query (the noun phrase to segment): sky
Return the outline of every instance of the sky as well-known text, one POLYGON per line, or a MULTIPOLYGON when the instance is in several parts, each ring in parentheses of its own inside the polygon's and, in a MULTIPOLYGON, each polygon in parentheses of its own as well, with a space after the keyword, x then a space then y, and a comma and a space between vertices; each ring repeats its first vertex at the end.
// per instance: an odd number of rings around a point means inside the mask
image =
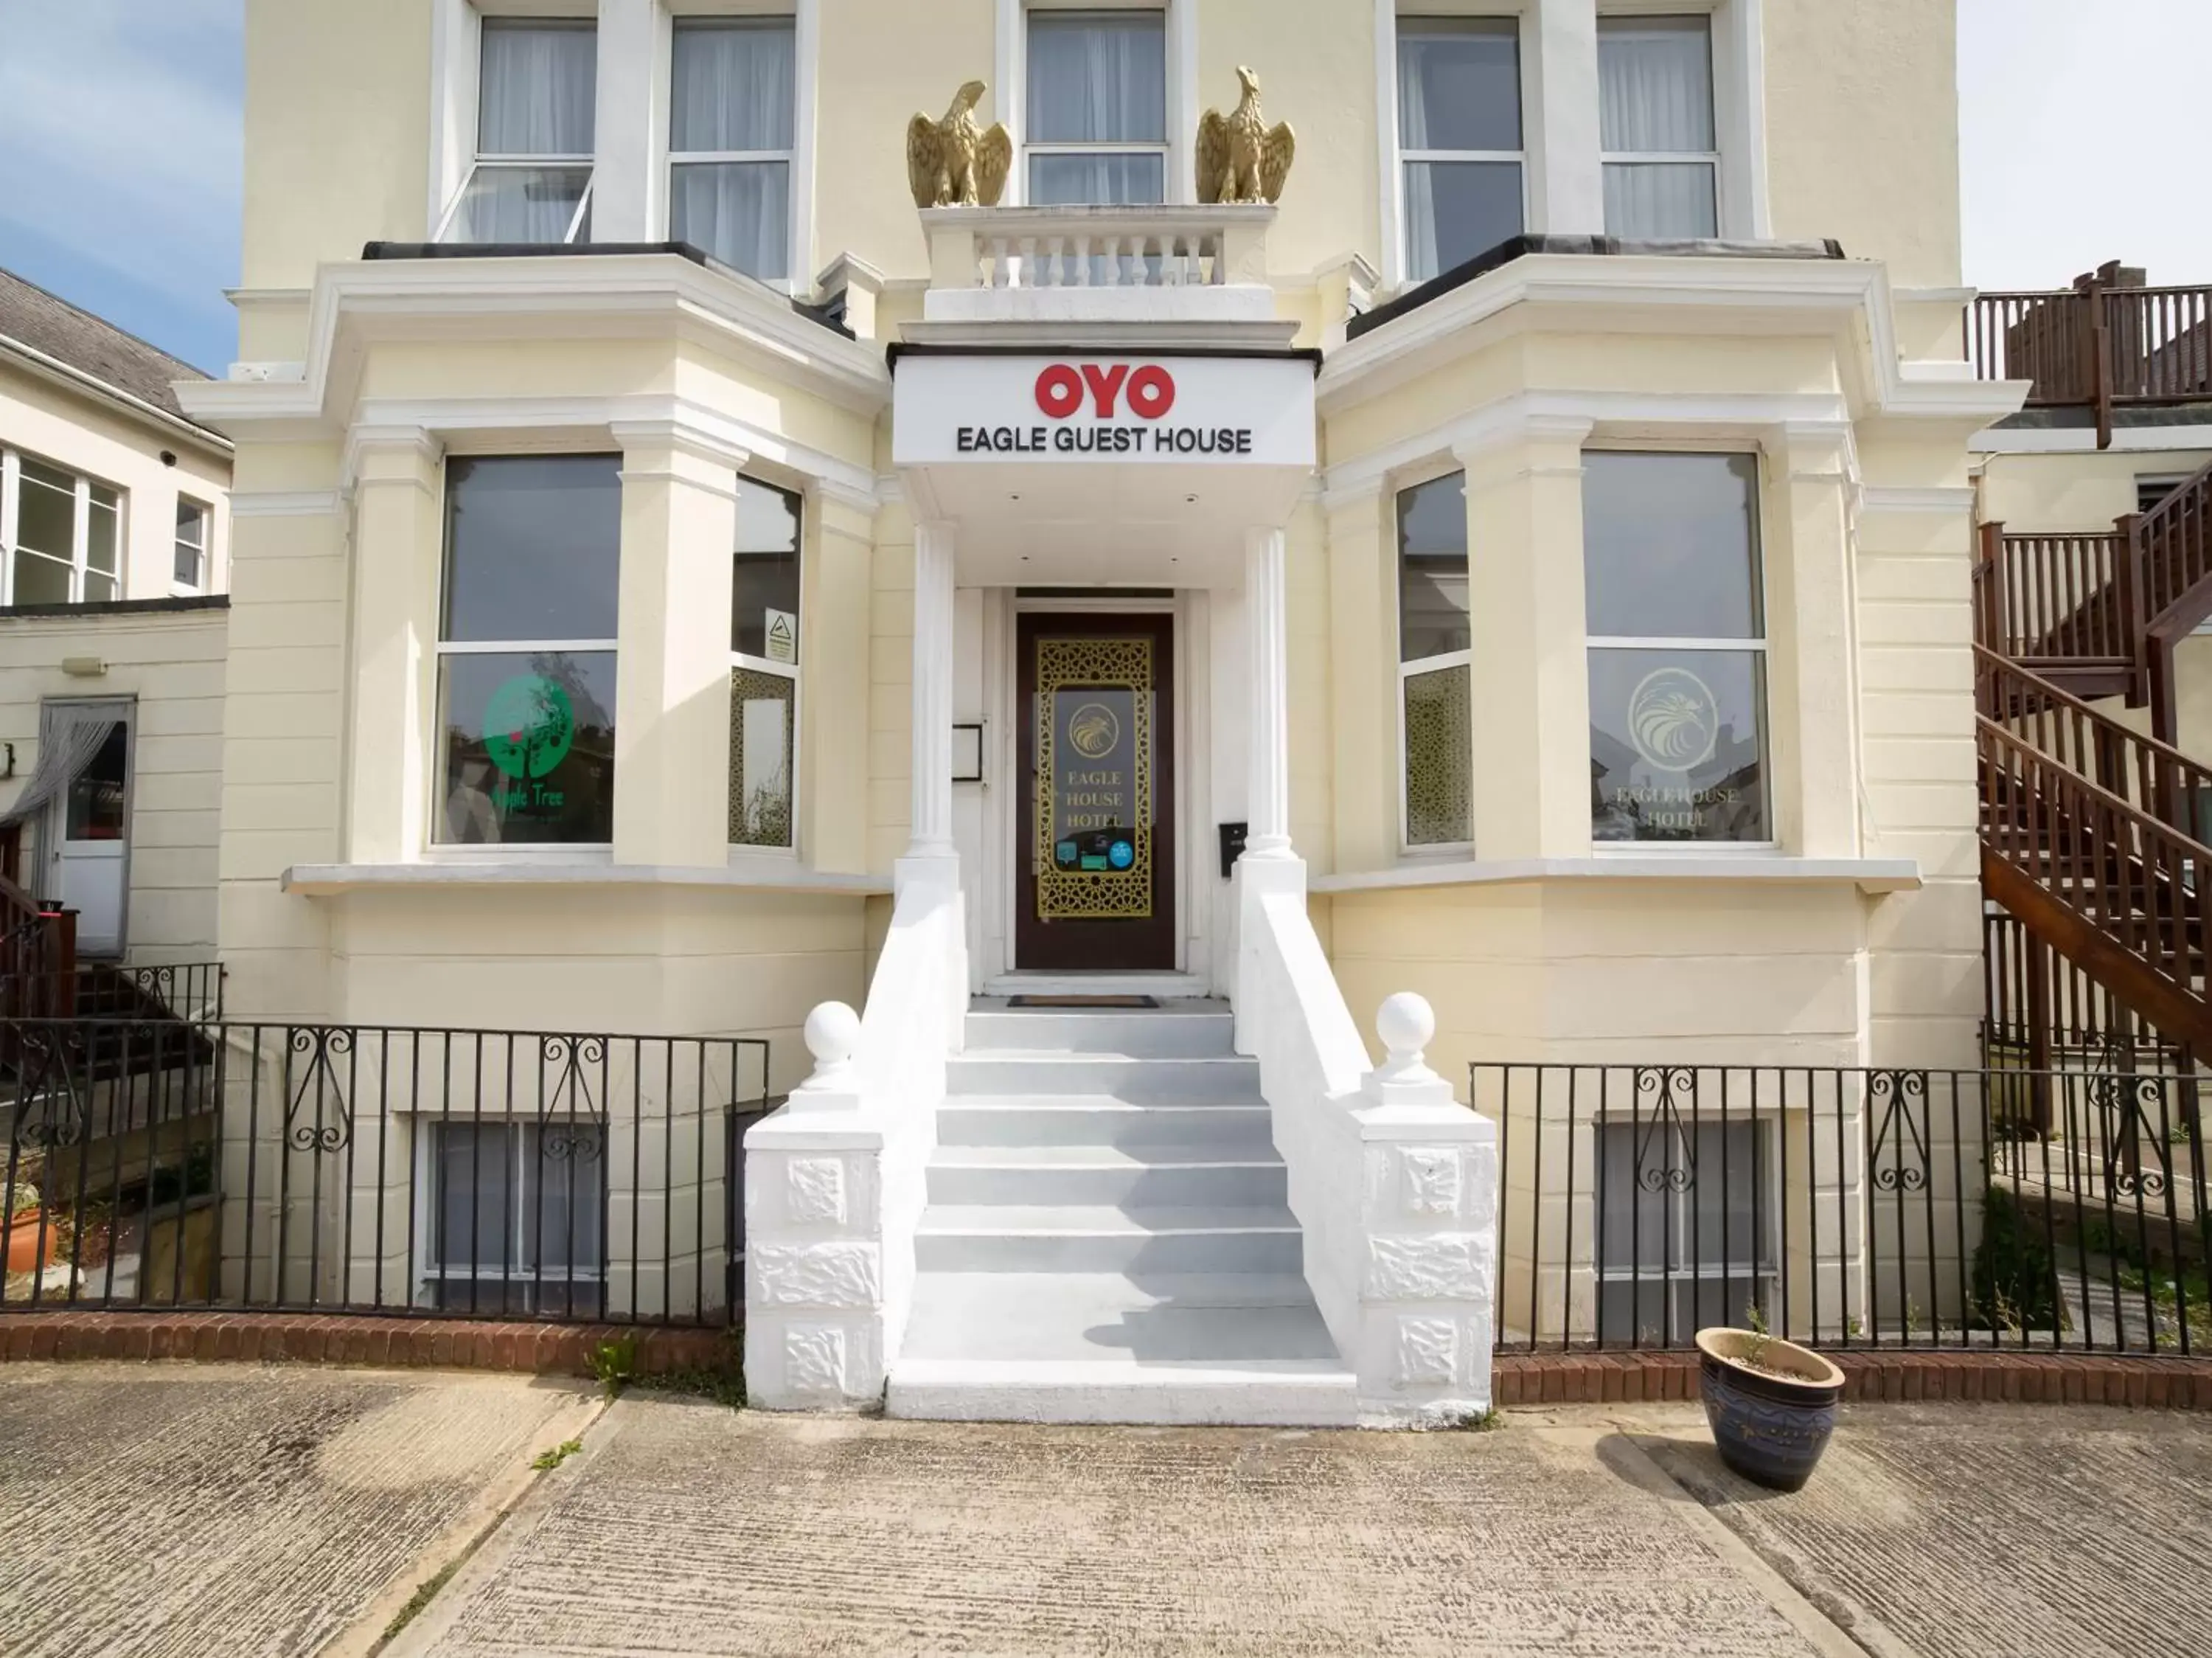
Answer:
MULTIPOLYGON (((243 0, 0 0, 0 264, 218 375, 235 354, 235 319, 222 291, 238 283, 243 0)), ((2057 286, 2109 258, 2148 267, 2154 281, 2212 283, 2212 215, 2202 208, 2205 159, 2212 151, 2212 0, 1958 0, 1965 266, 1968 283, 1993 290, 2057 286)))

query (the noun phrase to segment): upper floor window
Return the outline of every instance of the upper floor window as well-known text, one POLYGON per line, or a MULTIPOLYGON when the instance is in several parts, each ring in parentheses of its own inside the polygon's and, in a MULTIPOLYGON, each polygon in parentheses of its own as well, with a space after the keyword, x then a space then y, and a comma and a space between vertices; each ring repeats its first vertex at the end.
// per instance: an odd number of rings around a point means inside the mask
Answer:
POLYGON ((1481 254, 1522 232, 1524 227, 1523 144, 1517 19, 1410 18, 1401 21, 1398 34, 1398 109, 1407 276, 1422 281, 1481 254))
POLYGON ((453 241, 475 243, 559 244, 588 240, 596 98, 596 29, 589 22, 488 18, 482 24, 477 152, 471 171, 450 213, 443 235, 453 241))
POLYGON ((1765 662, 1756 456, 1728 454, 1593 452, 1584 454, 1583 503, 1594 838, 1600 841, 1769 841, 1765 749, 1765 662))
POLYGON ((1611 235, 1642 238, 1712 237, 1717 234, 1717 155, 1710 17, 1698 15, 1601 17, 1599 21, 1599 70, 1606 230, 1611 235))
POLYGON ((1165 13, 1146 10, 1086 11, 1034 11, 1028 19, 1027 137, 1028 199, 1031 204, 1156 204, 1164 201, 1168 155, 1165 13))
POLYGON ((612 454, 453 459, 447 464, 445 559, 438 664, 438 731, 443 754, 442 795, 433 838, 442 844, 609 844, 612 839, 618 576, 621 513, 620 457, 612 454))
POLYGON ((107 601, 121 598, 121 496, 114 487, 65 471, 13 450, 0 451, 0 549, 4 549, 5 602, 13 606, 107 601))
POLYGON ((180 496, 177 503, 174 546, 173 582, 179 588, 198 591, 204 586, 208 570, 210 509, 204 505, 180 496))
POLYGON ((790 18, 679 19, 673 34, 671 129, 670 235, 763 282, 788 278, 796 89, 795 25, 790 18))
POLYGON ((793 841, 796 704, 799 692, 801 497, 749 478, 738 479, 737 544, 732 573, 731 758, 728 836, 732 844, 789 849, 793 841))
POLYGON ((1397 500, 1400 664, 1404 841, 1408 848, 1462 844, 1472 841, 1471 632, 1469 600, 1468 524, 1463 472, 1455 472, 1400 492, 1397 500))

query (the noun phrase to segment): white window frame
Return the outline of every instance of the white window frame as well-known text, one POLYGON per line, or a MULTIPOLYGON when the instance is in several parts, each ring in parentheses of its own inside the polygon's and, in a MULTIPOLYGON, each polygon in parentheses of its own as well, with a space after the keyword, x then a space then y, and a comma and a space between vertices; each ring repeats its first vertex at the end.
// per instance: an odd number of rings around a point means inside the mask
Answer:
MULTIPOLYGON (((1391 567, 1390 654, 1396 665, 1394 720, 1395 760, 1397 842, 1402 859, 1465 858, 1474 854, 1473 755, 1468 756, 1470 775, 1469 837, 1458 842, 1417 842, 1411 841, 1406 697, 1408 679, 1462 666, 1468 669, 1470 709, 1474 692, 1472 669, 1474 654, 1471 642, 1468 649, 1407 661, 1403 657, 1403 577, 1400 521, 1401 500, 1409 491, 1466 473, 1464 466, 1441 461, 1431 466, 1407 472, 1391 480, 1383 493, 1391 567)), ((1470 538, 1468 557, 1471 576, 1474 554, 1470 538)), ((1472 598, 1470 594, 1470 634, 1472 631, 1472 598)))
MULTIPOLYGON (((22 461, 27 458, 36 464, 70 477, 74 483, 71 545, 68 603, 112 602, 126 598, 129 558, 127 491, 64 465, 11 448, 0 448, 0 604, 16 605, 15 565, 18 546, 22 461), (91 491, 96 485, 114 497, 116 567, 112 572, 93 570, 88 562, 91 491), (88 600, 84 592, 90 575, 113 581, 114 593, 104 600, 88 600)), ((39 550, 23 550, 57 566, 60 561, 39 550)))
MULTIPOLYGON (((662 0, 651 101, 653 129, 649 162, 653 198, 649 217, 655 239, 672 240, 673 168, 678 164, 786 160, 789 168, 787 274, 781 279, 754 278, 779 291, 795 295, 812 291, 813 178, 820 0, 662 0), (787 21, 793 29, 793 146, 789 151, 678 152, 672 149, 674 40, 676 24, 718 20, 787 21)), ((601 75, 610 72, 603 58, 601 75)))
MULTIPOLYGON (((1030 145, 1026 132, 1029 15, 1042 11, 1103 12, 1122 9, 1159 12, 1164 15, 1166 140, 1163 205, 1188 205, 1195 202, 1194 143, 1199 118, 1197 0, 996 0, 996 83, 986 125, 994 119, 1006 125, 1016 156, 1003 201, 1006 206, 1029 204, 1029 154, 1108 152, 1107 145, 1030 145)), ((1151 145, 1115 144, 1110 154, 1151 151, 1151 145)))
POLYGON ((599 173, 597 154, 517 155, 479 151, 483 24, 488 18, 511 21, 589 22, 597 36, 599 27, 596 0, 440 0, 433 29, 434 131, 431 149, 431 242, 446 244, 476 172, 479 168, 585 168, 591 174, 559 246, 575 246, 580 228, 591 211, 599 173))
MULTIPOLYGON (((805 549, 812 503, 807 492, 751 472, 740 472, 742 481, 776 491, 795 500, 799 515, 795 558, 799 579, 799 638, 795 648, 798 660, 788 664, 732 649, 729 658, 732 671, 741 668, 787 680, 792 684, 790 753, 788 758, 790 809, 790 838, 788 845, 779 846, 729 841, 728 847, 731 858, 769 857, 796 861, 801 843, 801 755, 804 729, 804 681, 807 560, 805 549)), ((733 751, 729 765, 735 771, 738 757, 733 751)), ((732 560, 742 555, 740 550, 732 548, 732 560)))
MULTIPOLYGON (((448 657, 477 655, 605 654, 615 655, 619 680, 620 639, 515 639, 482 641, 446 640, 444 600, 452 552, 447 542, 451 461, 500 458, 528 451, 502 449, 477 453, 449 451, 441 473, 438 504, 441 523, 432 694, 432 709, 441 705, 445 681, 444 663, 448 657)), ((501 861, 596 861, 612 856, 613 842, 503 841, 483 844, 443 839, 447 752, 434 712, 424 846, 430 860, 495 859, 501 861)), ((605 452, 594 449, 569 452, 580 458, 592 458, 605 452)), ((620 768, 617 768, 614 787, 620 789, 620 768)), ((621 716, 618 704, 615 715, 618 732, 621 716)))
MULTIPOLYGON (((1709 448, 1677 444, 1662 446, 1640 442, 1589 443, 1584 452, 1748 457, 1753 460, 1755 497, 1752 519, 1756 542, 1756 572, 1753 593, 1759 625, 1758 636, 1738 638, 1585 635, 1584 682, 1588 683, 1588 655, 1601 649, 1754 654, 1759 661, 1761 780, 1767 836, 1757 840, 1717 839, 1601 841, 1591 836, 1592 854, 1598 856, 1711 856, 1716 852, 1752 853, 1778 850, 1782 844, 1777 832, 1780 814, 1772 716, 1773 686, 1766 521, 1768 484, 1764 453, 1741 445, 1719 445, 1709 448)), ((1587 560, 1587 542, 1581 552, 1587 560)))
MULTIPOLYGON (((1693 4, 1672 6, 1606 5, 1598 18, 1601 55, 1607 21, 1656 21, 1667 18, 1697 18, 1704 23, 1707 57, 1710 124, 1717 147, 1709 151, 1616 151, 1600 148, 1601 187, 1605 168, 1615 165, 1705 165, 1711 175, 1715 237, 1727 236, 1729 221, 1724 156, 1726 127, 1722 114, 1723 98, 1718 19, 1716 6, 1693 4)), ((1602 147, 1602 117, 1598 126, 1602 147)), ((1608 225, 1607 234, 1615 234, 1608 225)))
POLYGON ((174 576, 173 550, 190 545, 179 533, 173 539, 172 569, 172 590, 174 596, 193 596, 206 592, 211 585, 212 569, 213 512, 211 505, 180 492, 177 499, 179 509, 189 508, 198 513, 200 539, 195 550, 198 556, 198 580, 188 582, 174 576))
MULTIPOLYGON (((581 1271, 573 1265, 540 1271, 501 1270, 497 1259, 447 1265, 437 1257, 436 1243, 441 1193, 437 1140, 442 1128, 502 1126, 523 1131, 510 1137, 511 1156, 508 1167, 514 1232, 508 1240, 512 1257, 519 1257, 525 1240, 523 1173, 539 1160, 525 1155, 524 1146, 544 1130, 538 1116, 504 1112, 470 1112, 466 1117, 423 1112, 415 1116, 414 1156, 415 1260, 411 1263, 413 1305, 436 1309, 438 1285, 456 1285, 464 1296, 471 1282, 483 1287, 495 1302, 482 1310, 484 1317, 505 1317, 506 1286, 543 1287, 548 1305, 530 1310, 539 1313, 565 1309, 568 1300, 560 1288, 571 1283, 592 1289, 603 1312, 611 1276, 612 1241, 607 1225, 611 1124, 603 1119, 590 1119, 598 1135, 601 1231, 599 1270, 581 1271)), ((438 1309, 447 1313, 468 1311, 465 1303, 438 1309)))
POLYGON ((1406 174, 1408 165, 1419 162, 1513 163, 1518 168, 1523 235, 1532 229, 1534 205, 1530 122, 1532 90, 1527 16, 1503 2, 1491 10, 1462 10, 1440 3, 1424 8, 1414 0, 1401 4, 1387 0, 1393 7, 1388 19, 1388 61, 1382 71, 1390 83, 1384 111, 1389 127, 1381 135, 1392 166, 1389 198, 1395 271, 1407 283, 1429 280, 1434 276, 1416 278, 1411 271, 1410 221, 1406 206, 1406 174), (1520 84, 1521 149, 1513 151, 1413 149, 1401 147, 1400 123, 1402 94, 1399 46, 1408 23, 1509 22, 1515 25, 1516 70, 1520 84))

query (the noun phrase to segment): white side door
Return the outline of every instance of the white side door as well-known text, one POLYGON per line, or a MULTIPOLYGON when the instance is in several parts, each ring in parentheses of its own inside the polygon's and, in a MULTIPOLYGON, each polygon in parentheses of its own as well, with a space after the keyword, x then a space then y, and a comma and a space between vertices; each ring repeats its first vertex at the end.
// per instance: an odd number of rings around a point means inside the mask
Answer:
POLYGON ((54 887, 64 905, 78 911, 76 948, 82 955, 119 955, 125 935, 131 721, 128 713, 118 709, 117 724, 102 747, 54 804, 49 821, 59 830, 52 840, 54 887))

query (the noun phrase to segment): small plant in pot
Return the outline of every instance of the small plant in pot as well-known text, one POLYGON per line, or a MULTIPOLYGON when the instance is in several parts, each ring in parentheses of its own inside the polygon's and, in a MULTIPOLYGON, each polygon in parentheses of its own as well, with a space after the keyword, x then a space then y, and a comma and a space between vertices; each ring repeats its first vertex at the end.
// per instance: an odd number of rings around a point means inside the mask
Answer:
POLYGON ((1698 1332, 1701 1399, 1723 1462, 1740 1475, 1775 1489, 1795 1491, 1805 1485, 1829 1442, 1844 1381, 1842 1372, 1821 1355, 1768 1333, 1763 1314, 1755 1304, 1747 1309, 1747 1328, 1714 1327, 1698 1332))
POLYGON ((41 1216, 41 1197, 36 1186, 21 1179, 9 1189, 4 1228, 7 1234, 5 1271, 10 1273, 34 1271, 53 1259, 58 1240, 58 1226, 41 1216))

